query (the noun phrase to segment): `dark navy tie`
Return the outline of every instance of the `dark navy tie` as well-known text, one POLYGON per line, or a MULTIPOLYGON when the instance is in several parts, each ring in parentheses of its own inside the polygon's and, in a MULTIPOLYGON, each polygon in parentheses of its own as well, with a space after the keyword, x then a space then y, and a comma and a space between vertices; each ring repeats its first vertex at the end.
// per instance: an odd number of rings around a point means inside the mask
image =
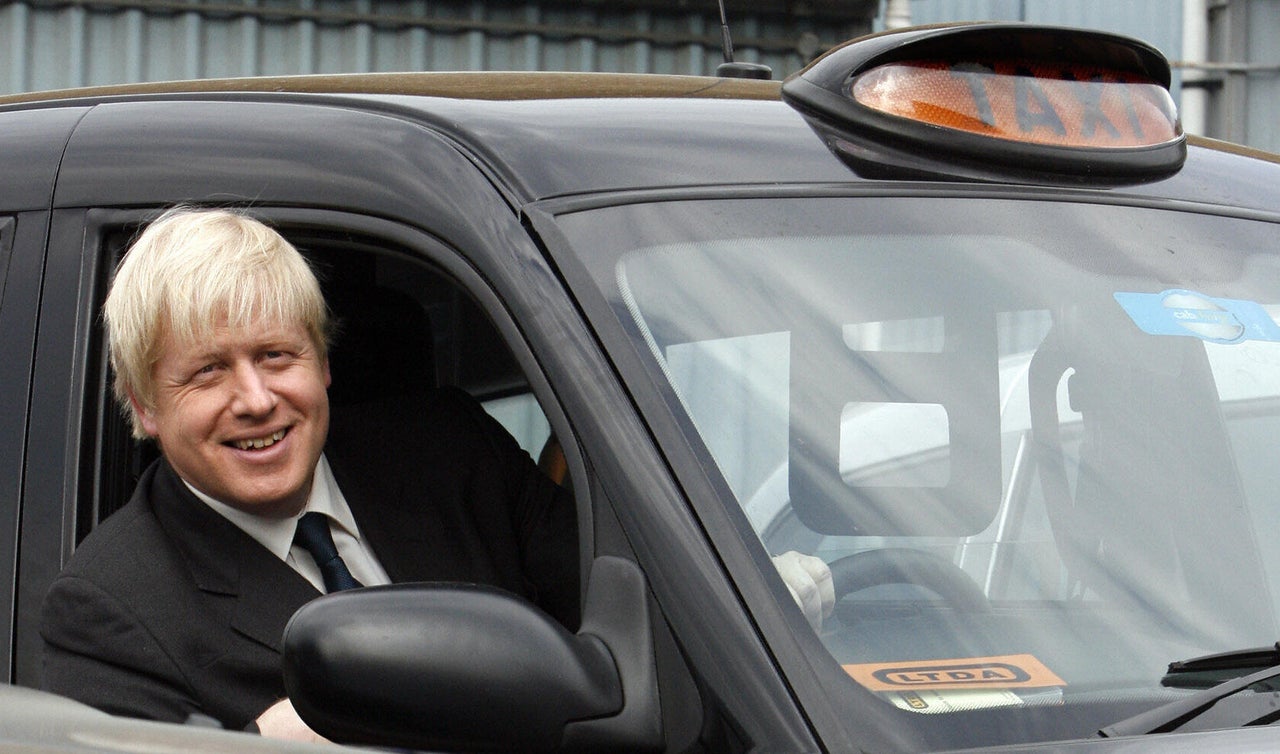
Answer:
POLYGON ((324 513, 310 512, 303 515, 297 525, 294 542, 308 551, 320 568, 327 592, 332 592, 361 587, 361 583, 355 579, 340 556, 331 535, 328 518, 324 513))

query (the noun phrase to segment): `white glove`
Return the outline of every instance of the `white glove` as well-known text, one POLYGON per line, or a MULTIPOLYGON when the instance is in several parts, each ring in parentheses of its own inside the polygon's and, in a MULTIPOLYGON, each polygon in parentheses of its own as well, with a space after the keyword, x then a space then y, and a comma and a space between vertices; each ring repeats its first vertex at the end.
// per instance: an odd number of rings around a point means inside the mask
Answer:
POLYGON ((832 575, 826 563, 819 558, 794 551, 789 551, 771 559, 796 602, 815 631, 820 631, 824 619, 832 613, 835 601, 832 575))

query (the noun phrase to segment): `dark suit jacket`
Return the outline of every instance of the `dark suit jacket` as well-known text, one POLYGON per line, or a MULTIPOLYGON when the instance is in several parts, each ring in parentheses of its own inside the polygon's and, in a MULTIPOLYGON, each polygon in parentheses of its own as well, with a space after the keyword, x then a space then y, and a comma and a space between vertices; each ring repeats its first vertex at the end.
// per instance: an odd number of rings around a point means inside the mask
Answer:
MULTIPOLYGON (((319 594, 308 581, 190 493, 163 459, 146 470, 130 502, 91 533, 53 584, 44 605, 40 630, 45 641, 45 687, 115 714, 180 722, 196 711, 213 717, 229 728, 242 729, 284 693, 280 670, 280 642, 284 626, 296 609, 319 594)), ((361 529, 392 581, 456 581, 496 585, 531 599, 572 629, 578 619, 578 559, 575 510, 571 498, 544 477, 507 433, 464 393, 447 389, 426 400, 401 400, 382 406, 363 406, 347 415, 335 408, 325 455, 361 529)))

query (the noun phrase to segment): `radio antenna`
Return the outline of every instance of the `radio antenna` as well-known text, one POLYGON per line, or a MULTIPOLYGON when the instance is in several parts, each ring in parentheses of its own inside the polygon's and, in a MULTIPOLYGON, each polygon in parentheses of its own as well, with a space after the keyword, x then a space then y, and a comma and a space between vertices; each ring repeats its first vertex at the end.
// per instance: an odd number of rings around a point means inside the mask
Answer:
POLYGON ((732 41, 726 15, 724 0, 718 0, 721 25, 722 39, 722 44, 724 63, 729 64, 734 62, 732 41))
POLYGON ((725 0, 718 0, 722 37, 722 46, 724 62, 717 67, 716 76, 727 78, 741 78, 769 80, 772 76, 772 69, 766 65, 751 63, 738 63, 734 61, 733 48, 725 7, 725 0))

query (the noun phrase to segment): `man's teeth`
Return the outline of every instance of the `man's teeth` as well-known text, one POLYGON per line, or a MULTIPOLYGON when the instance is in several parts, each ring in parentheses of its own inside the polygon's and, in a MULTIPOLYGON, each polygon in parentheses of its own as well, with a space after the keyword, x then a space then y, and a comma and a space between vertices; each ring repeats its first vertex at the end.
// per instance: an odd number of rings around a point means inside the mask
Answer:
POLYGON ((283 429, 267 437, 249 440, 235 441, 234 446, 241 450, 260 449, 270 446, 284 437, 286 433, 283 429))

